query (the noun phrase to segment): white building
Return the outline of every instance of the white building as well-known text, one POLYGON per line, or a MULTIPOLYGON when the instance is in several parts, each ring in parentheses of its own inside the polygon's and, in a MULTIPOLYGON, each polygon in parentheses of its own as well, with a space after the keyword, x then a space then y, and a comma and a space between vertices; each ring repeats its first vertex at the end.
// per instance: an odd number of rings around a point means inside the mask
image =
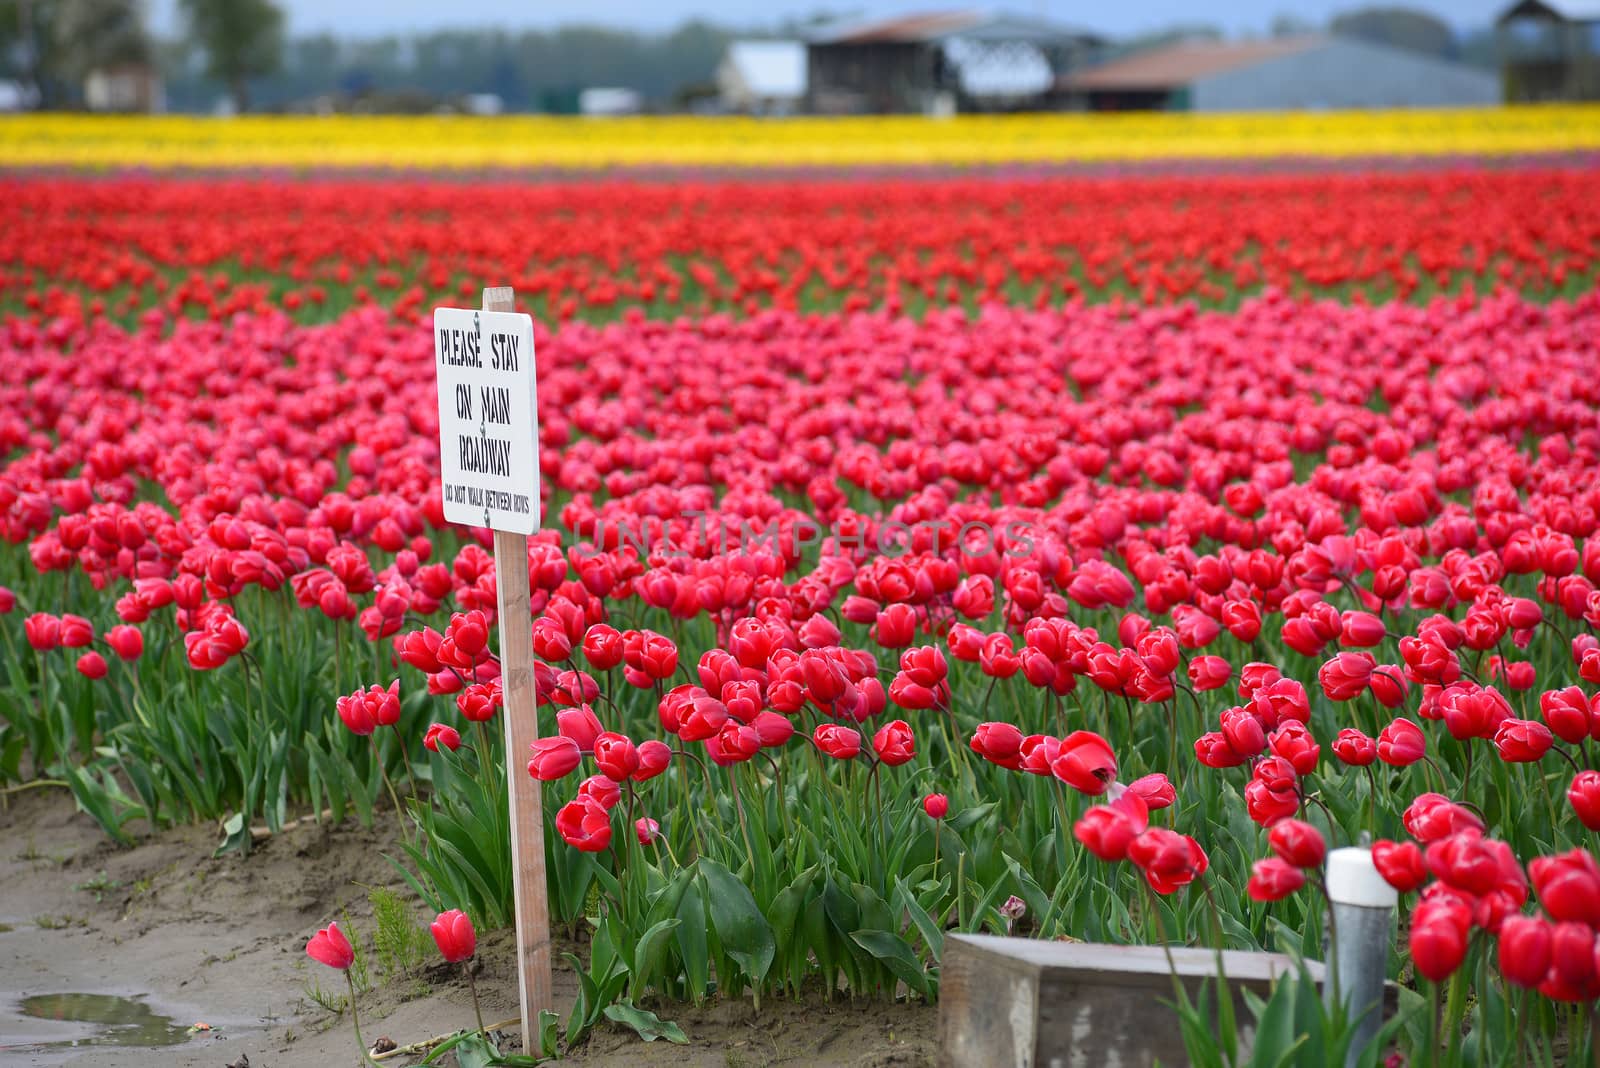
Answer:
POLYGON ((716 73, 716 81, 722 105, 726 111, 746 114, 785 115, 795 113, 802 106, 806 90, 806 53, 804 44, 796 41, 777 40, 767 41, 744 40, 732 42, 716 73))
POLYGON ((130 63, 99 68, 90 72, 84 83, 84 99, 88 110, 96 112, 137 113, 159 113, 165 110, 164 85, 158 73, 147 65, 130 63))
POLYGON ((1347 37, 1315 36, 1240 42, 1188 42, 1142 52, 1075 72, 1062 80, 1061 87, 1071 104, 1093 110, 1245 111, 1488 106, 1501 102, 1501 85, 1496 73, 1421 53, 1347 37))
POLYGON ((595 87, 582 90, 579 95, 578 105, 580 114, 587 116, 622 116, 638 114, 642 109, 643 101, 641 95, 633 89, 616 87, 595 87))

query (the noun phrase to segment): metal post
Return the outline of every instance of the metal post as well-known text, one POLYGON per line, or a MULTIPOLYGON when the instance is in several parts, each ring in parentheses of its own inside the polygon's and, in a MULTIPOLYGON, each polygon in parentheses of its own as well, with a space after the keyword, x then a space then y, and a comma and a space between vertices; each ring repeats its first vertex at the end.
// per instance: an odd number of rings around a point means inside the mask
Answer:
POLYGON ((1332 915, 1333 944, 1329 956, 1330 967, 1324 986, 1324 1001, 1331 1005, 1337 992, 1354 1022, 1355 1036, 1346 1059, 1346 1068, 1352 1068, 1381 1028, 1388 952, 1398 894, 1378 873, 1368 848, 1335 849, 1327 856, 1326 883, 1332 915))

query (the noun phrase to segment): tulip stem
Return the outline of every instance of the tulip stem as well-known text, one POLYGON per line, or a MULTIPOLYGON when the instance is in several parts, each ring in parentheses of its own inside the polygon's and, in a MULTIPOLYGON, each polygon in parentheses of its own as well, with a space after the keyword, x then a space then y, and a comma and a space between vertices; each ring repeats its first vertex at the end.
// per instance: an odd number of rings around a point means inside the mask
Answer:
POLYGON ((1317 794, 1305 795, 1304 799, 1314 804, 1321 809, 1328 821, 1330 834, 1334 831, 1338 829, 1339 825, 1333 814, 1317 794))
POLYGON ((752 880, 756 879, 758 869, 755 859, 755 854, 742 800, 742 796, 736 771, 736 765, 729 765, 728 770, 732 791, 734 805, 750 863, 752 880))
POLYGON ((1176 723, 1177 711, 1177 703, 1175 694, 1166 702, 1169 742, 1169 759, 1168 768, 1181 775, 1182 770, 1177 757, 1178 732, 1176 723))
POLYGON ((399 729, 398 722, 390 726, 395 734, 403 759, 407 774, 407 778, 413 797, 417 795, 418 785, 406 746, 406 741, 399 729))
POLYGON ((1338 1003, 1342 1001, 1340 977, 1338 968, 1339 950, 1339 942, 1335 909, 1324 877, 1320 873, 1315 878, 1315 885, 1321 896, 1325 911, 1328 944, 1325 954, 1328 967, 1327 973, 1333 992, 1334 1001, 1338 1003))
POLYGON ((779 803, 778 808, 783 828, 784 838, 792 842, 792 833, 789 822, 788 805, 784 789, 784 781, 781 766, 778 762, 770 753, 762 751, 762 755, 767 759, 773 770, 777 789, 779 803))
POLYGON ((467 960, 464 965, 469 983, 469 988, 472 998, 480 1036, 487 1037, 483 1019, 471 961, 467 960))
POLYGON ((999 676, 991 676, 991 680, 986 690, 979 712, 979 722, 985 721, 988 707, 995 688, 999 680, 999 676))
POLYGON ((1447 1063, 1456 1063, 1461 1036, 1461 1018, 1465 1005, 1467 983, 1464 969, 1458 967, 1450 981, 1450 987, 1445 1012, 1445 1025, 1449 1028, 1447 1054, 1447 1063))
POLYGON ((1375 810, 1375 801, 1377 789, 1377 784, 1375 775, 1369 763, 1363 767, 1369 783, 1368 830, 1375 840, 1377 836, 1375 810))
POLYGON ((1583 770, 1574 758, 1566 750, 1559 746, 1553 746, 1552 751, 1563 757, 1573 769, 1575 774, 1579 773, 1583 770))
MULTIPOLYGON (((700 821, 694 812, 689 781, 689 770, 686 764, 680 763, 676 769, 683 796, 683 810, 690 823, 693 834, 695 853, 696 857, 702 855, 704 851, 699 828, 700 821)), ((676 752, 682 754, 681 750, 676 752)))
MULTIPOLYGON (((490 745, 486 730, 482 720, 474 723, 476 736, 479 770, 480 775, 489 794, 495 794, 492 775, 492 766, 490 758, 490 745)), ((510 762, 512 754, 507 753, 507 761, 510 762)))
POLYGON ((1525 988, 1521 988, 1518 1000, 1518 1006, 1515 1016, 1515 1046, 1518 1052, 1518 1062, 1521 1068, 1526 1068, 1527 1063, 1526 1036, 1525 1026, 1526 1018, 1529 1009, 1530 991, 1525 988))
POLYGON ((372 739, 374 758, 378 763, 381 775, 396 810, 396 817, 400 825, 402 839, 409 841, 409 830, 405 821, 405 813, 399 801, 397 793, 388 774, 377 736, 373 734, 372 739))
POLYGON ((1533 773, 1538 781, 1544 798, 1546 807, 1551 823, 1550 823, 1553 832, 1559 825, 1556 809, 1548 781, 1543 773, 1542 768, 1537 764, 1533 764, 1532 769, 1533 773))
POLYGON ((349 990, 349 1002, 353 1027, 362 1055, 364 1063, 370 1065, 374 1063, 368 1048, 361 1035, 357 1013, 356 1000, 356 990, 349 968, 345 968, 344 972, 346 976, 349 990))
POLYGON ((42 787, 61 787, 66 788, 71 785, 66 781, 53 779, 36 779, 18 785, 0 789, 0 796, 5 796, 15 793, 19 793, 31 789, 42 787))
MULTIPOLYGON (((1445 793, 1448 789, 1444 775, 1440 768, 1425 752, 1420 758, 1427 768, 1431 770, 1438 783, 1438 788, 1440 793, 1445 793)), ((1427 777, 1425 774, 1425 782, 1427 777)))
POLYGON ((1441 988, 1439 983, 1429 980, 1428 985, 1432 994, 1428 1022, 1426 1047, 1428 1058, 1427 1064, 1437 1063, 1439 1051, 1440 1014, 1442 1010, 1441 988))

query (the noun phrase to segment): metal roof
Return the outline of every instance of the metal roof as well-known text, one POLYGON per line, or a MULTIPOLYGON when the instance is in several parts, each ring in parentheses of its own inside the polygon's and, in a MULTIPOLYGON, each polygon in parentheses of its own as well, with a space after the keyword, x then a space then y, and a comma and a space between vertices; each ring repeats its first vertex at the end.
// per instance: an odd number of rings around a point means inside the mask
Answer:
POLYGON ((1201 78, 1288 55, 1295 55, 1327 44, 1330 38, 1310 36, 1239 42, 1190 41, 1138 53, 1068 75, 1060 82, 1063 88, 1075 90, 1132 90, 1173 88, 1187 85, 1201 78))
POLYGON ((1497 19, 1498 24, 1515 18, 1526 17, 1540 17, 1573 22, 1587 22, 1600 21, 1600 0, 1520 0, 1506 9, 1497 19))
POLYGON ((797 98, 805 94, 807 75, 805 47, 800 42, 785 40, 740 40, 729 43, 727 60, 737 71, 745 86, 755 96, 766 98, 797 98))
POLYGON ((892 18, 866 20, 851 19, 822 24, 806 34, 806 41, 812 45, 891 43, 930 43, 949 39, 957 36, 986 41, 1020 41, 1043 44, 1074 40, 1099 40, 1095 35, 1083 29, 1038 18, 992 13, 979 10, 910 13, 892 18))

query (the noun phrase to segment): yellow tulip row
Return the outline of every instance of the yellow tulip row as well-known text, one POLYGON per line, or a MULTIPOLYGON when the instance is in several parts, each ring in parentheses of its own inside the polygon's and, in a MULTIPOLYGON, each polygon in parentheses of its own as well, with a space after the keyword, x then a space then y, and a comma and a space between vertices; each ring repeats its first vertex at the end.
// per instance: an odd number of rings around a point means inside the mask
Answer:
POLYGON ((1226 158, 1490 155, 1600 150, 1600 105, 1451 110, 1197 115, 1166 113, 977 116, 940 120, 911 117, 764 120, 740 118, 664 117, 593 119, 562 117, 124 117, 33 115, 0 118, 0 166, 113 168, 350 167, 449 169, 638 166, 964 165, 1226 158))

